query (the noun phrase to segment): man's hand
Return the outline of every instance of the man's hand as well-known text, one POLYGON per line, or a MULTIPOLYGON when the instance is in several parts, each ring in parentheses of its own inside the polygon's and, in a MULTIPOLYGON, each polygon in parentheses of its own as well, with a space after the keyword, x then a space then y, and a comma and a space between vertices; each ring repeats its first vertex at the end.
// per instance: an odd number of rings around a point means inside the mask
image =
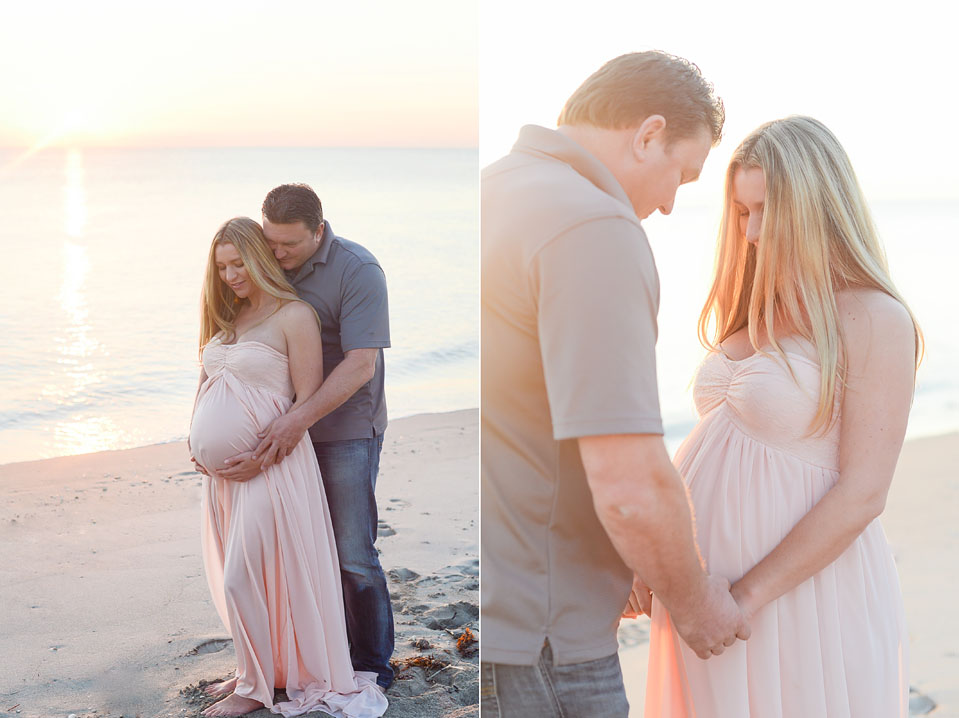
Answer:
POLYGON ((702 659, 706 659, 713 655, 720 655, 726 647, 733 645, 738 638, 744 640, 749 639, 750 627, 743 613, 731 594, 729 582, 724 578, 716 576, 708 576, 706 580, 706 590, 702 597, 690 602, 690 609, 682 616, 674 609, 672 613, 672 619, 678 633, 694 652, 702 659))
POLYGON ((261 462, 253 459, 253 452, 244 452, 235 456, 225 460, 226 468, 217 470, 216 475, 223 479, 239 482, 245 482, 259 475, 262 471, 261 462))
POLYGON ((303 425, 294 410, 275 419, 264 431, 260 432, 261 441, 254 450, 252 455, 254 459, 261 462, 262 467, 266 468, 285 459, 293 450, 303 437, 309 427, 303 425))
POLYGON ((650 590, 638 575, 634 574, 633 585, 627 605, 622 614, 622 618, 638 618, 638 616, 644 614, 651 617, 651 609, 652 595, 650 590))

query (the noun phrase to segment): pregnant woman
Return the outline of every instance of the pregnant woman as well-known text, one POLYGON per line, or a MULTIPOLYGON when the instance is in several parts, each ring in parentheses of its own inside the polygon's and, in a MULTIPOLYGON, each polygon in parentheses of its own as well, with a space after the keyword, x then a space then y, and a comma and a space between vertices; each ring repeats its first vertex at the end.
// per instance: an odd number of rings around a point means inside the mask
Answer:
POLYGON ((382 715, 388 705, 375 683, 376 674, 353 671, 347 641, 340 576, 330 518, 314 452, 306 436, 286 459, 245 482, 228 481, 216 476, 226 458, 255 449, 259 432, 298 401, 308 399, 323 380, 320 331, 314 309, 298 299, 269 249, 259 225, 248 218, 234 218, 217 230, 210 251, 204 286, 200 341, 203 365, 189 439, 193 459, 203 473, 202 546, 207 578, 217 611, 232 636, 237 660, 236 677, 214 686, 207 692, 224 698, 204 711, 206 716, 237 716, 264 707, 288 717, 319 709, 341 718, 370 718, 382 715), (274 688, 285 690, 288 700, 274 705, 274 688))
MULTIPOLYGON (((678 639, 662 604, 653 599, 646 716, 693 716, 700 718, 890 718, 908 715, 907 637, 897 571, 879 521, 904 436, 920 350, 920 336, 913 317, 891 281, 881 245, 847 155, 829 129, 809 117, 792 117, 762 125, 737 148, 729 166, 716 276, 700 321, 700 334, 711 349, 697 375, 693 392, 700 420, 675 457, 694 504, 697 541, 710 573, 726 577, 752 628, 750 640, 734 644, 708 660, 700 659, 678 639)), ((648 606, 648 590, 638 601, 648 606)))

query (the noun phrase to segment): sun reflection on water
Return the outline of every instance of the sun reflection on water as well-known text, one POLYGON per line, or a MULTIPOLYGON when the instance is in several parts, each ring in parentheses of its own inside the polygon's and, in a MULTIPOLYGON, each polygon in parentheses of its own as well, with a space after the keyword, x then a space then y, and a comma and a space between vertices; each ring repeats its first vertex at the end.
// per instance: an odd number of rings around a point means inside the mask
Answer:
MULTIPOLYGON (((94 355, 101 347, 100 343, 92 334, 87 297, 90 260, 85 234, 87 215, 82 152, 74 149, 66 153, 64 193, 64 241, 62 247, 62 279, 58 296, 64 319, 64 331, 53 339, 59 356, 57 362, 62 368, 62 381, 44 388, 43 395, 61 406, 79 406, 90 393, 90 389, 105 378, 95 369, 94 355)), ((114 422, 95 415, 74 414, 69 418, 57 424, 54 430, 54 442, 57 454, 76 454, 111 448, 115 445, 118 431, 114 422)))
POLYGON ((58 449, 57 454, 68 455, 87 453, 117 448, 117 437, 123 435, 122 429, 110 418, 94 415, 76 415, 69 421, 58 424, 54 429, 54 442, 58 449))
POLYGON ((72 149, 67 152, 66 159, 64 193, 65 207, 65 230, 68 237, 82 238, 86 224, 87 212, 84 188, 84 176, 83 159, 81 151, 77 149, 72 149))

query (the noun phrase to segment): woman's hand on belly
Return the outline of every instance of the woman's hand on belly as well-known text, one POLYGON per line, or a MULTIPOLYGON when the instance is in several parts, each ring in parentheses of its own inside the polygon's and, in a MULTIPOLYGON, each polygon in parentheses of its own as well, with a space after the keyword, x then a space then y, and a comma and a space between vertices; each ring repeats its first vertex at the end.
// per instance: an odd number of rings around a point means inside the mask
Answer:
POLYGON ((244 482, 256 477, 262 472, 262 460, 252 460, 253 452, 247 451, 225 460, 226 467, 217 470, 216 475, 221 478, 232 481, 244 482))
POLYGON ((203 467, 191 453, 191 462, 193 463, 195 471, 204 475, 210 476, 209 472, 203 467))

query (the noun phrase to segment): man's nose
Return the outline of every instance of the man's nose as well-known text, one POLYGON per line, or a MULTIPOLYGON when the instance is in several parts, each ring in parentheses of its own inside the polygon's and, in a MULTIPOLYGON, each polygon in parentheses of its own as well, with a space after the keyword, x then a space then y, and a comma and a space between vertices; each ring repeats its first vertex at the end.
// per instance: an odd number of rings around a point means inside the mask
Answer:
POLYGON ((669 202, 660 206, 659 210, 662 215, 669 215, 673 208, 674 204, 674 200, 670 200, 669 202))

